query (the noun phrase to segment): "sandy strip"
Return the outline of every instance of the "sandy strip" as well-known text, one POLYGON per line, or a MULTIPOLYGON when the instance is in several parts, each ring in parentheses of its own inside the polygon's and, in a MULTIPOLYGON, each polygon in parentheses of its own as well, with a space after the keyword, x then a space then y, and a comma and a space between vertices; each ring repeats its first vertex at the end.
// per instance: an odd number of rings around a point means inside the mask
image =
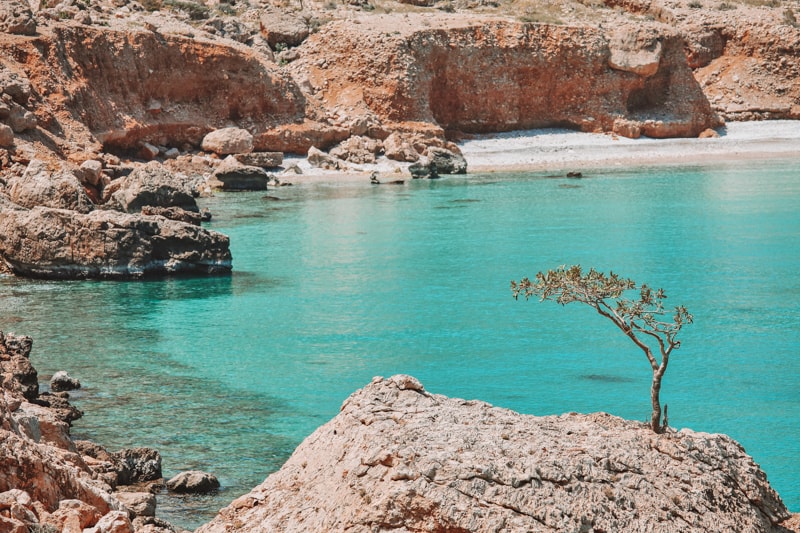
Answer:
MULTIPOLYGON (((501 172, 531 170, 578 170, 590 168, 638 167, 740 160, 800 158, 800 121, 779 120, 781 121, 735 122, 717 130, 721 137, 704 139, 630 139, 609 134, 582 133, 564 129, 541 129, 475 136, 458 144, 467 161, 469 173, 501 172)), ((297 164, 303 174, 284 174, 278 177, 283 181, 298 183, 367 181, 373 171, 378 171, 382 182, 409 178, 407 164, 391 161, 383 157, 375 165, 353 165, 345 171, 328 171, 311 167, 305 158, 287 157, 283 166, 297 164)))

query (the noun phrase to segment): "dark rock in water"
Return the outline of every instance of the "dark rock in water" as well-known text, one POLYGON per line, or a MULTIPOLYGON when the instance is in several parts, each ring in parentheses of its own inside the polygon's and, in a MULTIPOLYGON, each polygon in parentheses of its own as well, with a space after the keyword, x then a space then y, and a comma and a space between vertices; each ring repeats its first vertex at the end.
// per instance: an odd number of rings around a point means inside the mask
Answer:
POLYGON ((212 180, 212 184, 219 189, 231 191, 260 190, 266 190, 271 176, 261 167, 244 165, 240 163, 232 156, 228 156, 213 173, 212 180))
POLYGON ((124 449, 111 454, 111 455, 119 467, 119 477, 118 482, 122 485, 128 485, 136 483, 156 480, 162 478, 162 460, 159 452, 154 449, 142 447, 138 448, 124 449))
POLYGON ((221 486, 218 480, 214 475, 201 471, 188 471, 177 474, 166 483, 168 490, 179 493, 195 493, 199 494, 211 492, 218 489, 221 486))
POLYGON ((467 162, 463 156, 444 148, 432 147, 428 147, 428 157, 430 164, 434 165, 438 174, 465 174, 467 171, 467 162))
POLYGON ((435 163, 424 158, 421 158, 418 162, 411 164, 408 169, 413 179, 435 179, 439 177, 438 170, 435 163))
POLYGON ((80 389, 81 387, 79 380, 73 378, 65 371, 57 371, 52 377, 50 381, 50 390, 53 392, 59 392, 80 389))
POLYGON ((179 274, 225 274, 231 271, 231 258, 228 236, 196 226, 159 217, 126 214, 115 211, 97 210, 85 215, 73 211, 38 207, 31 210, 6 209, 0 201, 0 257, 17 276, 52 279, 120 279, 179 274))
POLYGON ((568 178, 581 178, 582 176, 582 172, 578 171, 571 171, 566 174, 567 179, 568 178))

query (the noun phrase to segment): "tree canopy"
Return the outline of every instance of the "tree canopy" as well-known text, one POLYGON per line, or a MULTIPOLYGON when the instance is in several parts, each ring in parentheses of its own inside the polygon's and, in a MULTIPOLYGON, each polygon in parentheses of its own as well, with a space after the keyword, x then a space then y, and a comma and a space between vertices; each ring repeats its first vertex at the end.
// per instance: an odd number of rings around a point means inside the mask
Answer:
POLYGON ((653 372, 651 387, 651 397, 652 411, 650 425, 654 432, 661 433, 668 425, 666 405, 663 412, 665 422, 661 423, 660 388, 672 351, 681 347, 677 337, 683 326, 693 322, 693 317, 682 304, 670 310, 665 308, 664 301, 667 297, 663 289, 653 289, 645 284, 638 285, 633 279, 621 277, 612 272, 607 275, 592 268, 586 274, 578 264, 569 267, 563 266, 556 269, 537 273, 533 281, 526 277, 518 282, 511 281, 511 290, 516 300, 522 294, 527 299, 536 295, 541 301, 550 300, 564 305, 574 302, 579 302, 590 306, 613 323, 644 352, 653 372))

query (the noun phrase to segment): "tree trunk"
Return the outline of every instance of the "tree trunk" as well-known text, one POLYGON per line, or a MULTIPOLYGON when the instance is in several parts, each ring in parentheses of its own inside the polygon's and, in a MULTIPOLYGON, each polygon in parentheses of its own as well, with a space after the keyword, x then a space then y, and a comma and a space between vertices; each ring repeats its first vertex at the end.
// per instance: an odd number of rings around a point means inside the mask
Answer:
POLYGON ((653 377, 651 388, 651 402, 652 406, 651 423, 651 429, 656 433, 662 433, 664 428, 661 425, 660 391, 663 372, 655 371, 653 377))

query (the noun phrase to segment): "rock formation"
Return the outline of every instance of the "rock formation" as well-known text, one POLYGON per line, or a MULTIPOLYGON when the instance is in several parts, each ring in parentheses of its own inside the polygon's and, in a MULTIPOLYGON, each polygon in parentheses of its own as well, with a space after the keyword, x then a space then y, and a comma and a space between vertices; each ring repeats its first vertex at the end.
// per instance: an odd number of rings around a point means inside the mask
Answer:
POLYGON ((69 423, 81 414, 68 404, 67 393, 39 394, 38 387, 33 387, 38 375, 30 364, 32 340, 28 337, 0 333, 0 474, 0 531, 18 532, 39 531, 91 531, 95 533, 134 533, 134 523, 146 524, 149 520, 150 533, 175 532, 171 525, 151 518, 155 508, 154 495, 120 496, 113 490, 129 483, 140 483, 161 477, 161 459, 156 451, 148 449, 133 449, 110 453, 96 444, 72 441, 69 434, 69 423))
POLYGON ((346 400, 337 416, 306 439, 283 467, 251 492, 235 500, 210 523, 198 529, 198 533, 276 531, 471 531, 608 531, 699 532, 718 531, 779 532, 790 515, 761 470, 737 443, 727 436, 683 430, 656 435, 644 425, 604 414, 528 417, 478 401, 465 401, 428 393, 417 380, 405 375, 378 379, 346 400))

